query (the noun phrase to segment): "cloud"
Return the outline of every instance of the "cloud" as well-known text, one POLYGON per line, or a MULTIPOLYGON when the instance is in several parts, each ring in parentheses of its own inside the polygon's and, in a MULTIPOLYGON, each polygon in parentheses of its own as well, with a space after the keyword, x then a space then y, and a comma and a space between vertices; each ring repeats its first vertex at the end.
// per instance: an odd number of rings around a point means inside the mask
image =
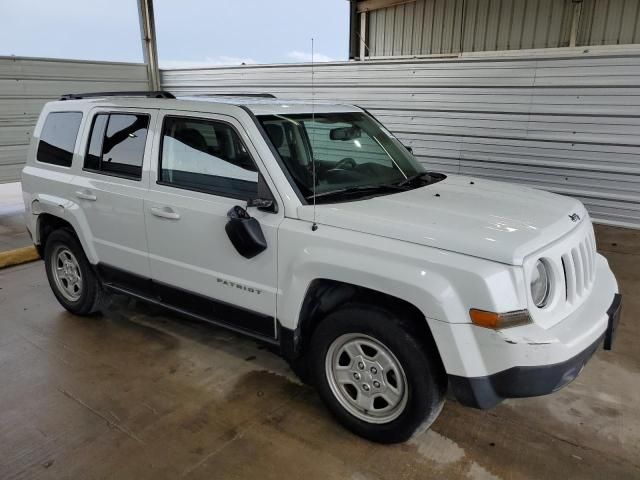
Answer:
MULTIPOLYGON (((304 52, 295 50, 287 53, 287 58, 299 62, 312 62, 312 56, 310 52, 304 52)), ((313 62, 329 62, 336 61, 336 59, 326 55, 319 53, 314 53, 313 58, 313 62)))
POLYGON ((226 66, 246 64, 257 64, 256 60, 251 58, 227 56, 212 57, 207 57, 201 60, 160 60, 159 63, 161 68, 166 69, 191 68, 218 66, 226 66))

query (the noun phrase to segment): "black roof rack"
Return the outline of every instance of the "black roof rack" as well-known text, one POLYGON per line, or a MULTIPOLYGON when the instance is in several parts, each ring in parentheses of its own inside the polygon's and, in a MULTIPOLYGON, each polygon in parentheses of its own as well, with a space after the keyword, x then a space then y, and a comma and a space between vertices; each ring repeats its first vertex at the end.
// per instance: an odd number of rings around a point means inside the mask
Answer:
POLYGON ((267 93, 238 93, 231 92, 227 93, 209 93, 201 96, 209 97, 212 96, 235 97, 247 97, 270 98, 276 98, 275 94, 267 93))
POLYGON ((175 96, 169 92, 165 91, 117 91, 115 92, 97 92, 70 94, 65 94, 60 97, 60 100, 74 100, 86 98, 94 98, 118 96, 129 97, 141 97, 154 98, 175 99, 175 96))

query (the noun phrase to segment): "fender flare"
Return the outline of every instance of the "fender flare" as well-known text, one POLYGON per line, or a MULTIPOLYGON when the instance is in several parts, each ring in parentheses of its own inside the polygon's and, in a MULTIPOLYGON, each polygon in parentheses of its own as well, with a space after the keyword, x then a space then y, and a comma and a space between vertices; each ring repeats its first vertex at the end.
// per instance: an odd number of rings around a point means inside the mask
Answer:
POLYGON ((37 245, 41 245, 41 233, 42 214, 47 214, 65 221, 70 224, 81 244, 89 262, 94 265, 98 263, 98 257, 93 244, 93 239, 91 235, 89 225, 79 205, 76 203, 67 199, 53 195, 43 194, 38 194, 31 200, 31 212, 34 218, 34 241, 37 245))

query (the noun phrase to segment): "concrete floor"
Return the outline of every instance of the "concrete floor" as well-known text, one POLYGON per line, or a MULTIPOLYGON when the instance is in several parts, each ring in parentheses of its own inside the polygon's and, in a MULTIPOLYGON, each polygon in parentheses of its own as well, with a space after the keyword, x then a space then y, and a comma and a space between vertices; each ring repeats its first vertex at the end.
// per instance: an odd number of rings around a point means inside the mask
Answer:
POLYGON ((0 184, 0 252, 28 246, 32 244, 31 240, 26 229, 23 215, 24 209, 21 188, 19 183, 12 183, 10 184, 0 184))
POLYGON ((423 478, 521 479, 538 478, 623 479, 640 478, 640 326, 640 232, 599 227, 598 239, 620 282, 625 302, 619 335, 613 352, 599 351, 575 382, 554 395, 532 399, 510 400, 490 411, 471 410, 449 400, 432 428, 405 444, 390 446, 375 445, 350 434, 332 420, 313 390, 298 383, 283 361, 253 341, 205 324, 185 320, 132 300, 117 298, 103 316, 82 319, 64 312, 50 292, 41 261, 0 271, 0 478, 180 478, 406 479, 423 478))

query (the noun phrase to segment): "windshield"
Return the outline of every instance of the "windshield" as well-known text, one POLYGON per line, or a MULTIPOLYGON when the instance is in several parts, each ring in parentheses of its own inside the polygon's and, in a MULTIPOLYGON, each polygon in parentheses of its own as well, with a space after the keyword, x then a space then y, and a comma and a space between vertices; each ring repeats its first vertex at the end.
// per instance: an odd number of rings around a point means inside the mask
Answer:
POLYGON ((412 180, 426 173, 424 169, 406 149, 383 127, 368 115, 358 112, 326 113, 259 116, 261 123, 294 181, 307 200, 312 199, 315 193, 317 201, 335 200, 336 194, 348 192, 350 196, 365 195, 389 193, 414 188, 412 180), (316 179, 315 192, 313 186, 314 167, 316 179))

